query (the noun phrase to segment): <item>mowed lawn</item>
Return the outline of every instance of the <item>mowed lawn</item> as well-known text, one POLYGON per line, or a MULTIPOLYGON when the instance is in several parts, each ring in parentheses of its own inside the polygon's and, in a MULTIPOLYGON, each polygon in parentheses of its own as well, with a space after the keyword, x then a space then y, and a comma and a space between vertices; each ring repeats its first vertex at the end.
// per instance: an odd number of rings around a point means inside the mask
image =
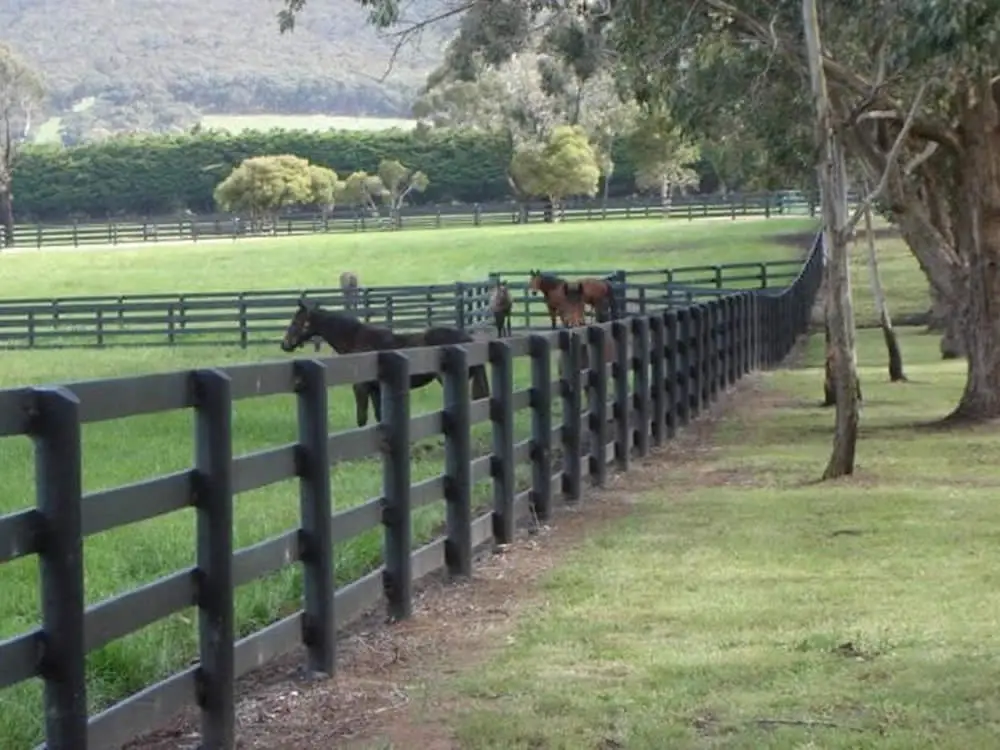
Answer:
MULTIPOLYGON (((700 223, 616 222, 532 228, 446 230, 378 235, 336 236, 105 251, 55 252, 1 256, 0 297, 211 289, 289 288, 333 284, 344 267, 358 270, 365 284, 449 282, 457 278, 482 278, 490 269, 595 265, 608 268, 669 267, 800 257, 808 245, 784 241, 777 234, 806 235, 816 227, 812 221, 758 221, 700 223)), ((88 493, 190 467, 194 454, 191 412, 173 412, 83 426, 83 481, 88 493)), ((0 388, 287 358, 275 345, 248 349, 166 348, 3 352, 0 388)), ((92 604, 194 563, 194 512, 181 512, 88 538, 85 548, 87 602, 92 604)), ((196 656, 197 620, 190 610, 107 646, 89 657, 89 700, 94 710, 186 665, 196 656)), ((238 496, 235 511, 235 544, 243 548, 298 525, 298 486, 291 480, 238 496)), ((234 456, 296 440, 294 395, 240 401, 234 405, 234 456)), ((302 576, 293 568, 237 590, 237 626, 241 637, 300 607, 302 576)), ((36 560, 29 558, 0 566, 0 640, 28 630, 40 621, 36 560)), ((2 692, 0 747, 26 748, 41 740, 40 684, 33 683, 2 692)), ((0 514, 34 504, 34 475, 28 439, 0 439, 0 514)), ((373 458, 330 468, 335 506, 341 510, 382 494, 380 460, 373 458)), ((376 530, 335 549, 338 583, 345 583, 380 563, 382 538, 376 530)), ((412 481, 416 482, 443 472, 442 440, 436 437, 413 447, 412 481)), ((354 427, 354 403, 348 386, 330 391, 329 420, 334 431, 354 427)), ((416 544, 428 540, 443 521, 444 501, 421 508, 413 525, 416 544)), ((412 393, 413 415, 442 408, 441 386, 433 384, 412 393)), ((474 452, 479 456, 490 451, 490 426, 485 423, 474 428, 474 452)), ((515 389, 531 385, 527 361, 518 360, 515 370, 515 389)), ((515 440, 528 436, 531 417, 524 411, 516 417, 515 440)), ((474 488, 479 508, 490 503, 491 487, 486 480, 474 488)), ((527 466, 518 468, 518 482, 528 482, 527 466)))
POLYGON ((938 362, 936 338, 905 330, 902 342, 911 384, 889 385, 878 331, 861 332, 859 347, 865 398, 856 478, 817 485, 830 448, 832 412, 818 407, 822 382, 822 336, 813 337, 805 367, 765 375, 762 392, 720 423, 712 449, 664 472, 663 488, 639 497, 633 514, 607 531, 593 535, 547 578, 537 604, 519 624, 501 653, 470 675, 449 679, 437 705, 456 704, 449 723, 464 750, 493 748, 764 749, 954 749, 997 747, 1000 724, 1000 591, 996 563, 1000 526, 999 437, 993 427, 938 433, 912 427, 946 415, 960 394, 965 364, 938 362))
MULTIPOLYGON (((881 279, 891 316, 900 320, 905 316, 909 317, 926 314, 930 306, 930 300, 928 283, 912 253, 902 239, 897 235, 876 238, 876 251, 881 279)), ((859 240, 852 249, 851 263, 853 296, 855 307, 856 325, 868 327, 879 324, 874 302, 866 241, 859 230, 859 240)))
POLYGON ((87 250, 48 250, 0 255, 0 299, 153 292, 239 291, 336 287, 342 270, 357 271, 363 286, 445 283, 484 279, 490 271, 541 268, 549 270, 659 269, 672 267, 752 261, 788 260, 806 250, 792 242, 774 242, 774 235, 800 235, 816 230, 817 221, 807 218, 671 221, 636 219, 511 226, 305 236, 87 250))

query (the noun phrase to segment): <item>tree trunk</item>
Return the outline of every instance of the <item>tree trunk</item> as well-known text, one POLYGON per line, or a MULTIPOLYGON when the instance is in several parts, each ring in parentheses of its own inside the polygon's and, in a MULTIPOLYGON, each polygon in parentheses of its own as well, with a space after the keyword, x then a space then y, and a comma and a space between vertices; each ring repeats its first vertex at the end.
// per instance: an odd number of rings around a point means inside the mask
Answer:
POLYGON ((833 125, 832 114, 823 67, 816 0, 802 0, 802 8, 806 46, 816 113, 815 117, 817 144, 820 150, 817 172, 820 188, 825 241, 829 252, 828 275, 828 316, 835 383, 836 407, 834 438, 830 459, 823 475, 824 480, 853 474, 859 421, 858 381, 855 361, 854 325, 849 266, 847 219, 846 173, 844 152, 833 125))
POLYGON ((956 322, 964 333, 968 362, 966 386, 957 406, 948 419, 959 421, 984 421, 1000 418, 1000 305, 996 304, 1000 297, 1000 116, 988 77, 984 76, 977 83, 972 105, 962 114, 959 131, 962 139, 959 198, 956 202, 956 237, 960 255, 968 261, 967 276, 955 279, 960 289, 968 285, 966 313, 956 322))
POLYGON ((828 407, 835 406, 836 402, 835 377, 833 364, 835 360, 835 356, 832 347, 830 328, 830 308, 829 295, 828 292, 824 295, 824 313, 825 317, 824 328, 825 359, 824 374, 824 399, 822 403, 822 407, 828 407))
POLYGON ((551 223, 555 221, 555 214, 557 206, 555 200, 549 196, 544 199, 543 215, 545 223, 551 223))
POLYGON ((934 284, 930 284, 931 308, 929 312, 928 332, 941 333, 940 352, 942 359, 954 359, 961 358, 966 356, 964 337, 961 327, 961 321, 963 317, 961 299, 948 299, 934 284))
MULTIPOLYGON (((864 213, 864 217, 868 262, 872 291, 876 309, 887 349, 889 374, 890 382, 906 382, 898 339, 892 325, 891 319, 880 276, 872 220, 872 213, 869 206, 864 213)), ((870 186, 865 182, 865 194, 870 193, 870 186)))
POLYGON ((602 196, 602 209, 606 210, 608 202, 609 194, 609 186, 611 175, 607 172, 605 172, 604 176, 602 196))
POLYGON ((662 177, 660 189, 661 197, 661 205, 664 218, 669 218, 672 208, 672 198, 671 181, 666 177, 662 177))
POLYGON ((14 228, 13 197, 10 184, 0 184, 0 219, 3 225, 3 241, 0 246, 5 247, 13 247, 15 241, 14 228))

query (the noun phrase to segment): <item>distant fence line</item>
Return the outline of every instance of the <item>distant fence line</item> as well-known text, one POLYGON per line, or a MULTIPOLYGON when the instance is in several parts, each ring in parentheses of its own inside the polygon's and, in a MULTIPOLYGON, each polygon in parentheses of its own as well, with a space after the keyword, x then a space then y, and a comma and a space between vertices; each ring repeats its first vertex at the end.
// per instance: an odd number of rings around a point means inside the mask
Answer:
MULTIPOLYGON (((0 300, 0 348, 49 348, 79 346, 237 345, 243 347, 275 341, 285 329, 296 302, 302 295, 332 308, 347 307, 342 288, 325 289, 181 293, 0 300)), ((495 277, 506 279, 515 304, 511 325, 522 330, 550 325, 543 299, 526 291, 527 273, 521 270, 490 273, 490 280, 445 285, 368 287, 359 289, 355 311, 364 320, 402 330, 444 325, 470 329, 492 327, 489 300, 495 277)), ((644 314, 651 310, 683 305, 698 299, 711 298, 728 289, 781 287, 802 267, 799 260, 634 271, 612 270, 556 271, 567 278, 590 275, 614 278, 620 311, 644 314)))
MULTIPOLYGON (((388 216, 367 216, 361 212, 337 210, 329 215, 298 213, 287 215, 267 224, 267 232, 253 232, 249 221, 240 217, 168 218, 58 224, 16 225, 13 244, 17 247, 75 246, 85 245, 192 241, 253 236, 279 236, 467 226, 491 226, 543 221, 543 207, 534 202, 526 207, 508 204, 482 204, 450 206, 416 206, 403 208, 395 226, 388 216)), ((714 217, 771 216, 793 214, 815 215, 816 200, 805 196, 790 198, 772 192, 727 196, 678 196, 671 201, 669 214, 670 218, 691 220, 714 217)), ((617 199, 608 201, 568 202, 555 212, 560 221, 644 218, 664 216, 664 206, 656 200, 638 201, 617 199)))
POLYGON ((0 689, 36 678, 43 680, 46 747, 51 750, 118 747, 140 732, 162 725, 185 706, 199 706, 204 750, 231 750, 235 745, 235 679, 302 643, 312 672, 335 672, 337 631, 383 601, 394 620, 411 615, 413 584, 436 570, 467 577, 473 568, 473 551, 489 542, 510 543, 521 518, 549 520, 556 502, 579 503, 585 476, 597 487, 605 483, 609 463, 627 471, 631 460, 670 439, 748 371, 776 365, 805 331, 823 272, 819 239, 792 283, 784 288, 732 292, 710 301, 591 326, 442 348, 419 348, 316 359, 301 359, 43 387, 0 391, 0 436, 31 435, 35 446, 37 506, 0 517, 0 564, 34 554, 40 560, 41 626, 0 643, 0 689), (179 409, 195 410, 196 460, 189 470, 87 494, 82 491, 81 428, 83 424, 179 409), (197 554, 194 566, 102 602, 84 606, 84 537, 193 506, 197 507, 197 554), (199 621, 199 661, 95 715, 88 715, 85 655, 142 628, 193 606, 199 621), (234 496, 293 477, 300 479, 301 526, 247 548, 235 549, 232 524, 234 496), (303 609, 239 640, 234 635, 234 588, 300 562, 305 576, 303 609), (233 457, 233 405, 237 400, 295 392, 298 403, 299 439, 289 444, 233 457), (330 387, 378 379, 382 390, 383 418, 380 424, 329 434, 327 396, 330 387), (334 513, 331 497, 331 464, 381 455, 383 495, 334 513), (333 547, 381 525, 384 536, 384 564, 348 585, 335 589, 333 547), (411 482, 411 442, 444 434, 445 472, 415 484, 411 482), (410 418, 410 375, 440 372, 445 394, 442 410, 410 418), (418 549, 412 549, 412 513, 418 508, 443 499, 448 508, 445 534, 418 549), (482 364, 489 366, 492 396, 472 402, 468 386, 469 367, 482 364), (492 510, 475 518, 471 486, 490 478, 494 488, 492 510), (471 428, 486 421, 492 425, 492 453, 473 459, 471 428), (515 391, 512 370, 518 357, 531 360, 531 387, 515 391), (532 414, 531 437, 514 442, 514 414, 527 408, 532 414), (515 484, 515 468, 522 463, 532 467, 527 485, 515 484), (563 415, 556 425, 550 406, 558 399, 563 415), (552 378, 551 355, 557 355, 559 378, 552 378))

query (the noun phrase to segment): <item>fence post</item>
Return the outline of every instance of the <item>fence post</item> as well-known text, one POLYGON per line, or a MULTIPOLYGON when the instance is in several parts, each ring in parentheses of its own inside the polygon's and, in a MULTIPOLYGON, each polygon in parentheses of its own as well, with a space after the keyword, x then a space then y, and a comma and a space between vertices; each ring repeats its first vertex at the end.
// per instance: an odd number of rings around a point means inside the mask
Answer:
POLYGON ((399 351, 384 351, 377 354, 382 417, 379 427, 383 443, 383 496, 382 523, 384 527, 384 558, 383 589, 387 604, 387 613, 390 619, 396 621, 406 619, 412 614, 411 530, 409 425, 410 415, 409 358, 399 351))
POLYGON ((532 440, 529 454, 532 465, 531 507, 537 521, 543 522, 548 520, 551 514, 551 451, 552 437, 551 406, 552 402, 551 383, 551 348, 549 338, 543 335, 531 335, 529 341, 529 351, 531 360, 532 380, 530 403, 532 418, 532 440))
POLYGON ((326 383, 326 367, 319 360, 302 360, 294 363, 294 377, 298 411, 298 445, 296 449, 296 460, 299 485, 304 598, 303 640, 308 652, 308 667, 314 673, 331 675, 335 669, 336 637, 334 610, 334 561, 332 537, 332 505, 328 453, 328 397, 326 383))
POLYGON ((703 322, 703 313, 701 305, 695 304, 688 309, 690 339, 688 341, 689 345, 687 389, 688 400, 687 421, 691 421, 699 415, 702 407, 702 366, 704 355, 703 322))
POLYGON ((741 325, 743 317, 743 308, 745 293, 740 293, 730 298, 731 302, 728 331, 730 384, 734 384, 742 377, 741 360, 741 348, 742 344, 741 333, 741 325))
POLYGON ((44 681, 44 691, 46 747, 52 750, 86 750, 88 721, 85 667, 83 538, 81 525, 82 465, 80 441, 79 400, 72 392, 62 387, 33 388, 34 400, 30 431, 35 447, 37 508, 42 517, 42 543, 39 555, 42 601, 42 628, 45 635, 40 656, 41 675, 44 681))
POLYGON ((653 315, 650 319, 650 364, 651 368, 650 377, 652 382, 651 395, 652 399, 651 408, 651 429, 652 445, 661 446, 667 439, 666 428, 667 415, 666 404, 665 356, 665 319, 663 313, 653 315))
POLYGON ((466 294, 465 284, 462 282, 456 282, 455 287, 454 314, 455 326, 460 329, 464 330, 466 318, 465 314, 466 294))
POLYGON ((664 313, 664 337, 666 345, 664 374, 666 379, 666 388, 668 395, 666 417, 666 435, 669 440, 676 435, 685 413, 686 397, 682 398, 682 386, 685 369, 680 331, 680 313, 674 309, 664 313))
POLYGON ((620 471, 627 471, 630 461, 631 421, 630 417, 629 368, 630 359, 629 344, 629 324, 624 321, 615 321, 612 326, 612 333, 615 343, 615 361, 612 369, 615 387, 614 416, 616 425, 615 456, 617 466, 620 471))
POLYGON ((492 437, 493 453, 490 463, 494 499, 492 519, 493 536, 497 545, 510 544, 514 537, 515 520, 514 507, 514 432, 512 403, 513 383, 513 363, 510 345, 505 340, 493 340, 488 343, 489 360, 491 365, 492 391, 490 401, 490 419, 492 423, 492 437))
POLYGON ((705 337, 704 359, 701 374, 703 384, 701 397, 703 406, 706 409, 714 403, 717 391, 716 376, 718 369, 718 354, 716 342, 716 322, 719 308, 718 299, 702 304, 705 313, 702 319, 705 337))
POLYGON ((562 490, 565 502, 571 503, 579 499, 581 492, 581 394, 581 366, 580 345, 578 337, 570 330, 559 330, 559 346, 561 353, 561 369, 560 392, 562 403, 562 490))
POLYGON ((589 472, 592 484, 599 487, 606 483, 607 471, 606 451, 607 443, 606 435, 607 425, 607 377, 606 332, 603 327, 595 325, 587 327, 587 342, 589 354, 589 368, 587 378, 588 410, 588 425, 590 445, 589 456, 589 472))
POLYGON ((240 293, 238 298, 239 316, 239 336, 241 348, 247 348, 248 338, 247 306, 244 293, 240 293))
POLYGON ((634 394, 631 400, 637 413, 634 439, 638 456, 646 456, 649 452, 651 428, 650 409, 650 337, 649 317, 642 315, 631 319, 634 351, 631 359, 634 388, 634 394))
POLYGON ((470 399, 468 353, 463 346, 447 346, 442 351, 442 364, 444 395, 443 428, 445 441, 445 484, 446 518, 445 563, 451 576, 469 576, 472 572, 472 549, 471 526, 472 522, 471 495, 472 490, 471 471, 470 399))
POLYGON ((202 747, 208 750, 229 750, 235 743, 234 594, 232 567, 233 549, 232 435, 231 379, 221 370, 208 369, 195 371, 192 378, 196 406, 195 435, 195 505, 197 509, 197 556, 200 668, 198 674, 198 703, 201 709, 202 747))
POLYGON ((706 404, 710 405, 716 401, 718 395, 720 378, 720 354, 721 348, 719 338, 719 333, 721 314, 721 302, 718 297, 706 304, 706 360, 705 377, 706 391, 705 398, 706 404))

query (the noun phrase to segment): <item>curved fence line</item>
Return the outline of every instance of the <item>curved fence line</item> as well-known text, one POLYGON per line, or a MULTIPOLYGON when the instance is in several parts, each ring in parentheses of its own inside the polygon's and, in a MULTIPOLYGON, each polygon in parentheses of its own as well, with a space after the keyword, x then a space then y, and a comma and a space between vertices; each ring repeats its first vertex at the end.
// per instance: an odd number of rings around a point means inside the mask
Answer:
POLYGON ((0 436, 31 435, 35 446, 37 506, 0 517, 0 564, 32 555, 40 560, 42 613, 40 626, 0 644, 0 689, 39 677, 45 684, 43 715, 48 750, 79 750, 120 745, 139 733, 162 724, 187 705, 200 708, 202 748, 228 750, 235 746, 235 679, 295 646, 305 644, 311 671, 328 674, 335 670, 337 631, 382 602, 393 619, 411 615, 413 584, 436 570, 469 576, 475 550, 489 543, 509 543, 519 522, 545 522, 559 503, 579 503, 586 478, 601 487, 612 464, 619 470, 671 438, 747 372, 776 365, 805 330, 823 272, 819 238, 794 281, 783 289, 735 290, 704 303, 653 311, 604 324, 463 345, 292 360, 0 391, 0 436), (171 410, 194 410, 196 459, 190 469, 124 486, 83 493, 81 462, 81 425, 171 410), (197 508, 197 564, 110 599, 84 606, 84 537, 192 507, 197 508), (86 654, 151 624, 194 609, 199 623, 199 661, 90 717, 87 706, 86 654), (299 479, 300 526, 247 548, 236 549, 233 540, 234 497, 289 478, 299 479), (305 595, 300 610, 240 639, 234 636, 234 588, 293 565, 302 565, 305 595), (298 403, 298 439, 292 443, 234 457, 232 412, 236 401, 294 392, 298 403), (328 388, 367 381, 380 383, 383 411, 381 424, 329 433, 328 388), (378 455, 382 457, 382 495, 334 513, 331 497, 331 465, 378 455), (334 586, 333 547, 366 531, 381 528, 384 554, 377 568, 339 589, 334 586), (411 480, 411 443, 443 434, 445 472, 415 484, 411 480), (442 409, 410 418, 410 376, 434 372, 443 379, 442 409), (413 549, 413 512, 443 499, 446 521, 443 534, 413 549), (492 396, 471 401, 467 382, 471 366, 489 368, 492 396), (485 456, 472 455, 472 427, 489 422, 493 448, 485 456), (492 483, 492 503, 484 510, 473 503, 472 485, 483 480, 492 483), (531 386, 514 389, 515 361, 530 362, 531 386), (514 415, 524 409, 531 413, 530 435, 518 439, 514 415), (523 465, 530 469, 522 480, 514 469, 523 465), (551 405, 562 405, 558 420, 551 405))
MULTIPOLYGON (((515 302, 511 326, 523 330, 550 325, 543 299, 526 291, 527 271, 507 271, 490 273, 490 280, 442 285, 361 287, 355 300, 347 300, 341 288, 228 292, 166 293, 108 296, 87 296, 49 299, 28 298, 0 301, 0 348, 37 348, 190 345, 235 345, 243 347, 274 342, 283 331, 298 299, 303 296, 333 308, 346 308, 351 302, 355 313, 368 322, 403 330, 443 325, 467 329, 492 328, 488 299, 496 277, 507 280, 515 302)), ((634 271, 551 270, 568 278, 591 275, 605 276, 616 280, 620 311, 639 313, 714 297, 735 288, 783 287, 801 267, 801 260, 634 271)))

